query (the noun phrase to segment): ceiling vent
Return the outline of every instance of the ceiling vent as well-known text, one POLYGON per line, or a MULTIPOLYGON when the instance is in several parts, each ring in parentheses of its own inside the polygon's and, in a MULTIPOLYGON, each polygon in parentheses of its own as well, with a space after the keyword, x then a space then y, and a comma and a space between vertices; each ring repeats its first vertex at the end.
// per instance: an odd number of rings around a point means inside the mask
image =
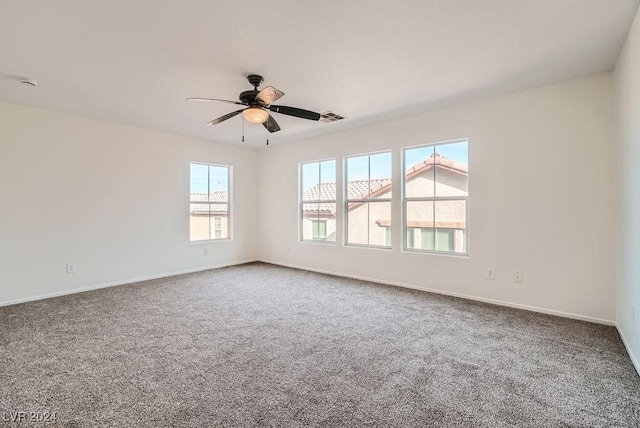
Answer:
POLYGON ((333 122, 345 119, 347 117, 331 111, 327 111, 322 113, 320 118, 319 120, 326 123, 333 122))

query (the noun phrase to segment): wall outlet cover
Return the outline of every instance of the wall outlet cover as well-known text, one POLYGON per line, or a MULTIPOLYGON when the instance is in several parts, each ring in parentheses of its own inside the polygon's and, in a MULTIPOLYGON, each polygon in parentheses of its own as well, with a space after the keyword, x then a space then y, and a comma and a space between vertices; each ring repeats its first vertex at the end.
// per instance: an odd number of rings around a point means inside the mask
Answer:
POLYGON ((495 269, 492 268, 488 268, 486 271, 486 279, 495 280, 495 269))

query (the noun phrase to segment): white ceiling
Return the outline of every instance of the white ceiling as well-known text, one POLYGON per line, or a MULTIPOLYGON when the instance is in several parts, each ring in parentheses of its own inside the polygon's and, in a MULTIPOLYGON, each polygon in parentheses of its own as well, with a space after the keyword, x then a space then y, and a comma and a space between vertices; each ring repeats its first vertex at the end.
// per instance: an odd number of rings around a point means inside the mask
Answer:
POLYGON ((612 70, 640 0, 316 0, 224 1, 200 0, 56 0, 0 0, 0 75, 0 100, 238 145, 262 147, 268 136, 271 144, 291 141, 458 103, 612 70), (242 115, 210 128, 205 122, 239 108, 231 104, 186 102, 185 97, 212 97, 236 100, 241 91, 252 89, 244 76, 255 73, 265 76, 264 86, 271 85, 287 94, 276 103, 322 112, 330 109, 349 117, 345 121, 329 124, 274 114, 283 131, 270 135, 261 125, 245 124, 246 141, 241 143, 242 115), (39 81, 37 88, 28 87, 7 76, 25 76, 39 81))

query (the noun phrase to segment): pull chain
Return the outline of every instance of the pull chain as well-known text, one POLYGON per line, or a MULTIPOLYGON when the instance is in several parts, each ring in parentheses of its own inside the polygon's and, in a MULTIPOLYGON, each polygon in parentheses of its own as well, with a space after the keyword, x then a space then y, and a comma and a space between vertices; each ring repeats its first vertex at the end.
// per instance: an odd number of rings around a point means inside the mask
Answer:
POLYGON ((246 141, 245 140, 244 133, 244 120, 245 119, 241 118, 242 126, 241 124, 242 128, 242 142, 246 141))

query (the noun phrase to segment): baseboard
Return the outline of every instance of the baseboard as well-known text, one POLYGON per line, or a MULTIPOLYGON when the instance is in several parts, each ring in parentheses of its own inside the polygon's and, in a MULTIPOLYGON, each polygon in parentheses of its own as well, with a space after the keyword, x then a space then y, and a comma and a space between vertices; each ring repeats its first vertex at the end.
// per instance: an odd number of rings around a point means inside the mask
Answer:
POLYGON ((94 290, 144 281, 162 278, 220 268, 256 262, 257 260, 254 259, 248 260, 234 262, 191 269, 164 273, 156 275, 147 276, 96 285, 57 292, 44 294, 30 297, 0 302, 0 307, 57 297, 94 290))
POLYGON ((626 340, 616 322, 612 321, 565 312, 536 307, 498 300, 463 294, 398 282, 342 273, 264 259, 252 259, 179 271, 169 272, 156 275, 141 277, 68 290, 1 302, 0 307, 56 297, 88 291, 149 280, 214 269, 250 263, 258 261, 265 263, 337 276, 401 287, 439 294, 519 309, 601 324, 615 326, 621 337, 636 369, 640 373, 638 361, 631 352, 626 340))
POLYGON ((269 260, 264 259, 260 259, 261 262, 287 267, 332 275, 342 277, 349 278, 395 286, 455 297, 519 309, 556 316, 612 326, 616 325, 615 321, 606 320, 587 316, 532 306, 492 299, 435 289, 409 284, 366 277, 319 269, 269 260))
POLYGON ((633 365, 638 375, 640 376, 640 363, 639 361, 635 356, 629 344, 618 323, 616 321, 615 326, 620 336, 628 354, 633 365))

